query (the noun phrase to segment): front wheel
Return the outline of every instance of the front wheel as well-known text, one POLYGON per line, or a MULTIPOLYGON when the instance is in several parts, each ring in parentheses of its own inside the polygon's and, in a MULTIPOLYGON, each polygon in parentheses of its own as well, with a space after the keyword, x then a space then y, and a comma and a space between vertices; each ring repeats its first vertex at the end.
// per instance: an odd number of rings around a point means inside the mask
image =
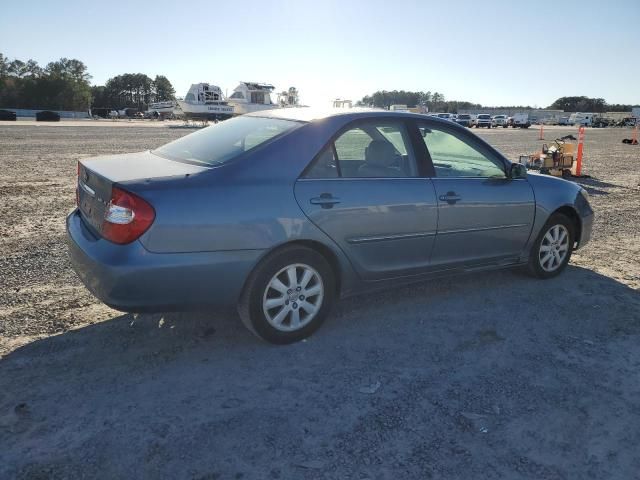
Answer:
POLYGON ((536 277, 544 279, 555 277, 565 269, 570 259, 574 243, 574 227, 570 219, 564 215, 558 213, 551 216, 543 228, 531 249, 528 268, 530 273, 536 277))
POLYGON ((289 344, 303 339, 309 336, 319 328, 335 301, 336 285, 333 271, 326 259, 316 251, 303 246, 291 246, 279 250, 263 261, 250 276, 238 305, 238 311, 245 326, 260 338, 275 344, 289 344))

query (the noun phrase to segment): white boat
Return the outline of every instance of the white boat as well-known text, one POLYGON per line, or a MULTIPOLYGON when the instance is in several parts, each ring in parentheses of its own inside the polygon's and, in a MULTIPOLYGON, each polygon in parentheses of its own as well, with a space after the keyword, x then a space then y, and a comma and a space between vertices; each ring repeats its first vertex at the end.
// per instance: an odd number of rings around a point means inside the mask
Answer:
POLYGON ((180 108, 187 118, 215 120, 223 120, 229 118, 234 115, 234 107, 225 100, 221 90, 218 86, 205 83, 192 84, 184 100, 177 101, 180 108))
POLYGON ((163 101, 159 102, 156 102, 149 104, 147 114, 153 114, 157 112, 159 114, 172 114, 176 106, 177 105, 175 101, 163 101))
POLYGON ((280 108, 280 104, 272 102, 271 95, 275 88, 273 85, 269 84, 253 82, 240 82, 228 100, 230 105, 234 106, 234 115, 240 115, 263 110, 280 108))

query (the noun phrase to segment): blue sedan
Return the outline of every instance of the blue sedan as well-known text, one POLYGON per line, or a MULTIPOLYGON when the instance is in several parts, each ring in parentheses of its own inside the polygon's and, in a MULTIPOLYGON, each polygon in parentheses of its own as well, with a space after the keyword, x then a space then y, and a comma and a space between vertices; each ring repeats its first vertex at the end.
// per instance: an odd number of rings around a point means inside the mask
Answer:
POLYGON ((330 113, 291 108, 246 115, 211 126, 151 151, 81 160, 78 166, 77 208, 67 218, 68 245, 72 266, 89 290, 106 304, 122 311, 161 311, 213 307, 234 307, 249 330, 271 343, 290 343, 308 336, 320 326, 337 298, 441 275, 525 265, 535 277, 548 278, 558 275, 566 266, 573 251, 589 241, 594 216, 585 191, 571 181, 527 173, 522 165, 514 164, 481 139, 453 122, 417 114, 353 109, 330 113))

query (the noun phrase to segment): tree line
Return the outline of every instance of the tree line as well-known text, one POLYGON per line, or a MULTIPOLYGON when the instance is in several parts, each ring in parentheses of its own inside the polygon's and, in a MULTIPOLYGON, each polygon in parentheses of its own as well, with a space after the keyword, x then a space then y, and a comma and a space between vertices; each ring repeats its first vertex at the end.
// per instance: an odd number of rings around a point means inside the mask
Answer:
MULTIPOLYGON (((387 109, 392 105, 406 105, 410 107, 428 107, 430 112, 458 113, 458 110, 479 109, 484 107, 480 104, 466 101, 447 101, 442 93, 436 92, 416 92, 400 90, 386 91, 382 90, 363 97, 356 105, 361 106, 367 106, 387 109)), ((635 105, 619 104, 608 104, 603 98, 591 98, 584 96, 560 97, 547 108, 562 110, 566 112, 592 112, 596 113, 607 112, 629 112, 635 105)), ((495 108, 508 109, 531 109, 531 106, 504 106, 495 108)))
POLYGON ((58 110, 86 110, 90 104, 91 100, 90 76, 85 65, 80 60, 63 58, 57 61, 51 62, 44 67, 40 67, 36 61, 30 59, 26 62, 16 59, 10 61, 0 53, 0 107, 27 108, 46 108, 58 110))
POLYGON ((153 102, 175 100, 175 91, 168 78, 162 75, 158 75, 153 79, 143 73, 131 74, 127 73, 110 78, 103 86, 95 86, 91 88, 94 108, 112 108, 116 107, 121 108, 133 107, 141 110, 153 102))
POLYGON ((388 109, 392 105, 406 105, 410 107, 417 107, 422 106, 427 107, 429 111, 448 112, 456 113, 458 109, 464 109, 481 108, 482 105, 466 101, 447 101, 444 95, 438 92, 416 92, 400 90, 386 91, 382 91, 377 91, 371 95, 366 96, 356 103, 359 106, 369 106, 388 109))
POLYGON ((31 59, 25 62, 18 59, 10 60, 0 52, 0 108, 12 108, 84 111, 90 108, 121 108, 133 107, 143 110, 151 102, 175 100, 175 90, 166 76, 158 75, 153 79, 144 74, 122 74, 109 79, 104 86, 90 86, 91 77, 85 64, 80 60, 63 58, 41 67, 37 62, 31 59))
POLYGON ((629 112, 634 106, 637 107, 639 105, 623 104, 609 104, 602 98, 591 98, 584 96, 570 96, 568 97, 562 97, 558 99, 547 108, 553 109, 560 109, 569 112, 591 112, 595 113, 612 112, 629 112))

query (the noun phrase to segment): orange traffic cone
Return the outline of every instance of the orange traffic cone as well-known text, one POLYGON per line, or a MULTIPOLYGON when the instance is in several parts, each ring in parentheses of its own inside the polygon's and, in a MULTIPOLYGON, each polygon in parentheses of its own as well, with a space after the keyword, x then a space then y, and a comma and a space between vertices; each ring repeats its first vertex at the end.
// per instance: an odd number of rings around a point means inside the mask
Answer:
POLYGON ((585 131, 585 127, 580 125, 578 133, 578 143, 576 163, 575 172, 575 177, 580 177, 582 174, 582 168, 583 146, 585 131))

